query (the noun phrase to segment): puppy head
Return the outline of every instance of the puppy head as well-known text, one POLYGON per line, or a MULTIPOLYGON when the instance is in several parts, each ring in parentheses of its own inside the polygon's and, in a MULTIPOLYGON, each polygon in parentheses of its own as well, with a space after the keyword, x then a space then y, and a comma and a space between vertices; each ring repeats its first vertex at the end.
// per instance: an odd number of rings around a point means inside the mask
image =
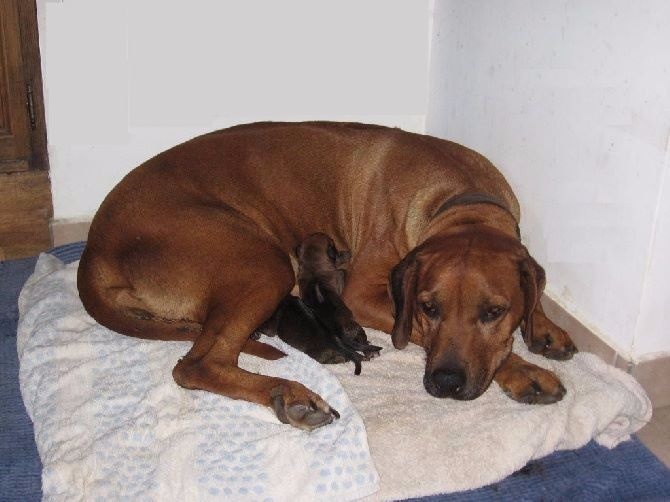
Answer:
POLYGON ((496 370, 510 353, 513 333, 524 319, 526 331, 532 325, 530 319, 544 287, 544 272, 518 241, 493 230, 489 233, 463 233, 429 239, 403 259, 391 272, 389 288, 394 308, 395 321, 392 333, 395 348, 405 348, 413 329, 417 332, 427 355, 423 387, 433 396, 461 399, 475 399, 487 389, 496 370))
POLYGON ((327 235, 323 233, 315 233, 310 235, 296 248, 295 252, 299 262, 305 269, 322 270, 330 270, 341 269, 347 264, 351 257, 350 251, 345 250, 341 251, 337 250, 334 241, 327 235))
POLYGON ((298 261, 298 282, 301 288, 310 280, 317 279, 340 295, 344 285, 344 269, 351 257, 350 251, 345 250, 341 251, 337 249, 333 241, 328 235, 321 233, 314 233, 307 237, 295 250, 298 261))

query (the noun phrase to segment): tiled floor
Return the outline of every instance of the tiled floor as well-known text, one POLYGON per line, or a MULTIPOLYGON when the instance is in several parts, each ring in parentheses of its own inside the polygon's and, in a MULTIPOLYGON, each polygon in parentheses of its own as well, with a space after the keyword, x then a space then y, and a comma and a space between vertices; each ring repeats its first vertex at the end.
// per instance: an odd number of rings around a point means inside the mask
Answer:
POLYGON ((654 409, 652 419, 637 435, 644 444, 661 460, 670 468, 670 406, 664 406, 666 407, 654 409))

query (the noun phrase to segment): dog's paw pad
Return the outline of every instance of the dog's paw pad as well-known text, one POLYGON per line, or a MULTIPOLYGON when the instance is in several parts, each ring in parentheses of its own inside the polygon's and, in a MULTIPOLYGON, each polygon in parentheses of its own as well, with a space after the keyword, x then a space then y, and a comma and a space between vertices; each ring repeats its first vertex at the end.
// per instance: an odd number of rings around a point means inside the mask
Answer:
POLYGON ((317 409, 310 405, 299 404, 290 405, 287 410, 287 414, 291 423, 299 427, 310 430, 326 425, 332 422, 334 417, 332 413, 317 409))

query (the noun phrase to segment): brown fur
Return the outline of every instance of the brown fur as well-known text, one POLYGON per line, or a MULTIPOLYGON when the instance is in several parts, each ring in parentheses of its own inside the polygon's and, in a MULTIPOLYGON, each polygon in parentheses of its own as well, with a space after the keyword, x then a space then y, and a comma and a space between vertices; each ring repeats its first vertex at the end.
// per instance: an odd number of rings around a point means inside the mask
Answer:
POLYGON ((515 234, 519 219, 518 203, 505 179, 485 157, 455 143, 377 126, 331 123, 261 123, 235 127, 202 136, 157 155, 128 174, 105 199, 94 219, 79 270, 78 284, 83 305, 98 322, 126 335, 165 340, 193 340, 193 347, 172 371, 176 382, 185 387, 201 389, 273 407, 281 420, 308 429, 330 422, 334 413, 323 399, 299 383, 245 372, 236 363, 241 350, 278 358, 281 353, 248 338, 291 290, 296 278, 289 259, 294 247, 314 231, 332 236, 337 246, 352 252, 343 298, 360 324, 391 332, 398 348, 410 340, 427 348, 427 390, 459 398, 476 398, 494 377, 513 398, 524 401, 534 392, 538 403, 562 398, 562 388, 554 374, 508 356, 512 331, 523 321, 528 345, 550 356, 569 356, 574 348, 568 337, 545 318, 538 302, 544 277, 515 234), (484 203, 452 206, 435 217, 438 208, 454 197, 469 193, 495 197, 504 206, 484 203), (478 323, 476 317, 488 303, 508 306, 503 316, 494 324, 478 323), (415 308, 427 298, 439 304, 442 317, 428 319, 415 308), (394 303, 387 294, 391 269, 392 279, 394 303))

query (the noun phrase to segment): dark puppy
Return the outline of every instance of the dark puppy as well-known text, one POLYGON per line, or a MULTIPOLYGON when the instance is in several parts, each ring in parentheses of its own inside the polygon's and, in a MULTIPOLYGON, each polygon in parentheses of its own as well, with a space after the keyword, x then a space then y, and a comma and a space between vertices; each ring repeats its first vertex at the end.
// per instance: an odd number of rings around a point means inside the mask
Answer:
POLYGON ((326 234, 316 233, 306 238, 296 250, 298 261, 297 280, 301 298, 290 295, 284 298, 271 318, 257 330, 270 335, 277 335, 288 344, 304 352, 317 361, 328 364, 340 363, 350 360, 355 363, 355 374, 361 374, 361 361, 377 356, 382 348, 368 344, 364 329, 354 320, 353 315, 340 297, 345 281, 345 272, 343 268, 351 256, 348 251, 337 251, 333 241, 326 234))
POLYGON ((298 261, 298 269, 297 280, 301 299, 314 313, 319 321, 339 340, 350 348, 363 352, 365 361, 378 355, 381 348, 373 345, 369 345, 363 328, 356 322, 352 313, 340 296, 343 292, 346 277, 345 266, 351 257, 349 251, 338 251, 333 241, 328 235, 321 233, 314 233, 305 239, 296 250, 298 261))

